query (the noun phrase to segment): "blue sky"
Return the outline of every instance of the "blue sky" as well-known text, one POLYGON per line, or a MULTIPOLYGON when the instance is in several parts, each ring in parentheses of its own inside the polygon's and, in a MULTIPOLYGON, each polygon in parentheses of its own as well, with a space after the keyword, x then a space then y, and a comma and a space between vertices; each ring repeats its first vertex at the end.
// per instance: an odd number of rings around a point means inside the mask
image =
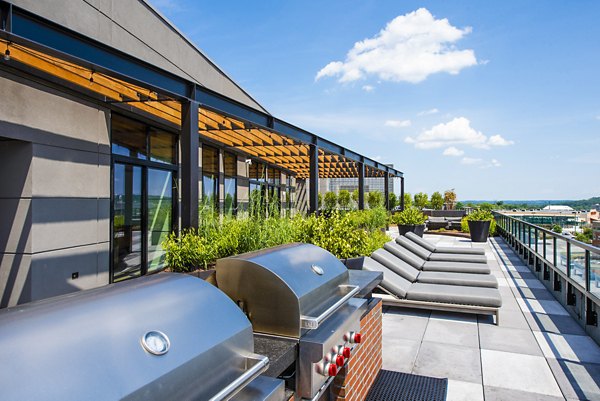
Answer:
POLYGON ((577 199, 600 195, 600 145, 600 23, 600 1, 506 1, 498 2, 464 1, 227 1, 155 0, 151 1, 202 50, 273 115, 404 171, 407 192, 456 190, 459 199, 577 199))

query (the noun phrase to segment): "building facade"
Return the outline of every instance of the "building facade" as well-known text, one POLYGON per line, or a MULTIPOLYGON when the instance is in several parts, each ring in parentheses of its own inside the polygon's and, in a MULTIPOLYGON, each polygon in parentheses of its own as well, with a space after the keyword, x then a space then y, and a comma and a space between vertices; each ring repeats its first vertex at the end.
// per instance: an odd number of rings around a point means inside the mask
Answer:
POLYGON ((17 0, 0 2, 0 50, 5 54, 0 63, 0 163, 4 163, 0 173, 0 308, 156 272, 164 268, 164 253, 160 245, 169 232, 198 225, 198 216, 206 207, 233 214, 246 212, 254 196, 286 213, 315 210, 317 178, 364 173, 366 167, 382 174, 402 174, 275 118, 225 74, 171 24, 144 0, 94 1, 54 1, 17 0))

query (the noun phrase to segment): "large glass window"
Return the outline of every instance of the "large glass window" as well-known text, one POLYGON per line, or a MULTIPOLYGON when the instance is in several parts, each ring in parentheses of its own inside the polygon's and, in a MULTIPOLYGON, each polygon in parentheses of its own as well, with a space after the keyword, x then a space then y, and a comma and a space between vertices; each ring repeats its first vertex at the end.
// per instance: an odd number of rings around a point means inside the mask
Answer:
POLYGON ((164 269, 164 252, 161 244, 169 233, 173 230, 174 214, 176 159, 177 140, 175 135, 117 115, 112 115, 113 185, 112 204, 113 212, 112 233, 112 280, 117 281, 142 275, 164 269))
POLYGON ((202 206, 207 207, 218 208, 219 195, 218 188, 219 160, 218 149, 203 144, 202 149, 202 206))
POLYGON ((236 214, 237 206, 237 158, 235 155, 228 153, 224 153, 224 214, 236 214))

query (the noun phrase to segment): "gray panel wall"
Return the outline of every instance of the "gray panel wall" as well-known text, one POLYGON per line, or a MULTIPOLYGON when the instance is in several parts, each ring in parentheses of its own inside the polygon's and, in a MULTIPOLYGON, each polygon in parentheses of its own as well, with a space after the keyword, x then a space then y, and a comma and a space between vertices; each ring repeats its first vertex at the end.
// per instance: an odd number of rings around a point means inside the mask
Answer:
POLYGON ((10 0, 13 4, 100 42, 110 46, 186 79, 191 80, 256 109, 266 111, 239 87, 234 82, 187 41, 174 29, 141 0, 10 0))
POLYGON ((110 159, 108 111, 43 87, 23 82, 18 78, 3 74, 0 78, 0 92, 3 96, 0 112, 0 138, 9 139, 0 141, 0 261, 0 307, 7 306, 107 284, 109 280, 110 159))

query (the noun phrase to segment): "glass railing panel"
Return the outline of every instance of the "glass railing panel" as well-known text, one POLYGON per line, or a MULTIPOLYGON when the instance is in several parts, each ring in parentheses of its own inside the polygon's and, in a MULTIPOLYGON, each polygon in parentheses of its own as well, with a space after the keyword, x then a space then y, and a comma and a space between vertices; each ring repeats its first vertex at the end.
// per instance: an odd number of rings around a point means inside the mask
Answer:
POLYGON ((572 243, 570 246, 570 257, 569 261, 570 273, 570 277, 580 284, 580 285, 585 286, 585 265, 586 261, 585 254, 586 253, 584 249, 572 243))
POLYGON ((557 236, 556 239, 555 257, 556 259, 554 265, 560 270, 566 273, 567 269, 567 241, 562 236, 557 236))
POLYGON ((589 264, 590 286, 590 292, 594 293, 595 295, 600 297, 600 253, 590 252, 589 264))

